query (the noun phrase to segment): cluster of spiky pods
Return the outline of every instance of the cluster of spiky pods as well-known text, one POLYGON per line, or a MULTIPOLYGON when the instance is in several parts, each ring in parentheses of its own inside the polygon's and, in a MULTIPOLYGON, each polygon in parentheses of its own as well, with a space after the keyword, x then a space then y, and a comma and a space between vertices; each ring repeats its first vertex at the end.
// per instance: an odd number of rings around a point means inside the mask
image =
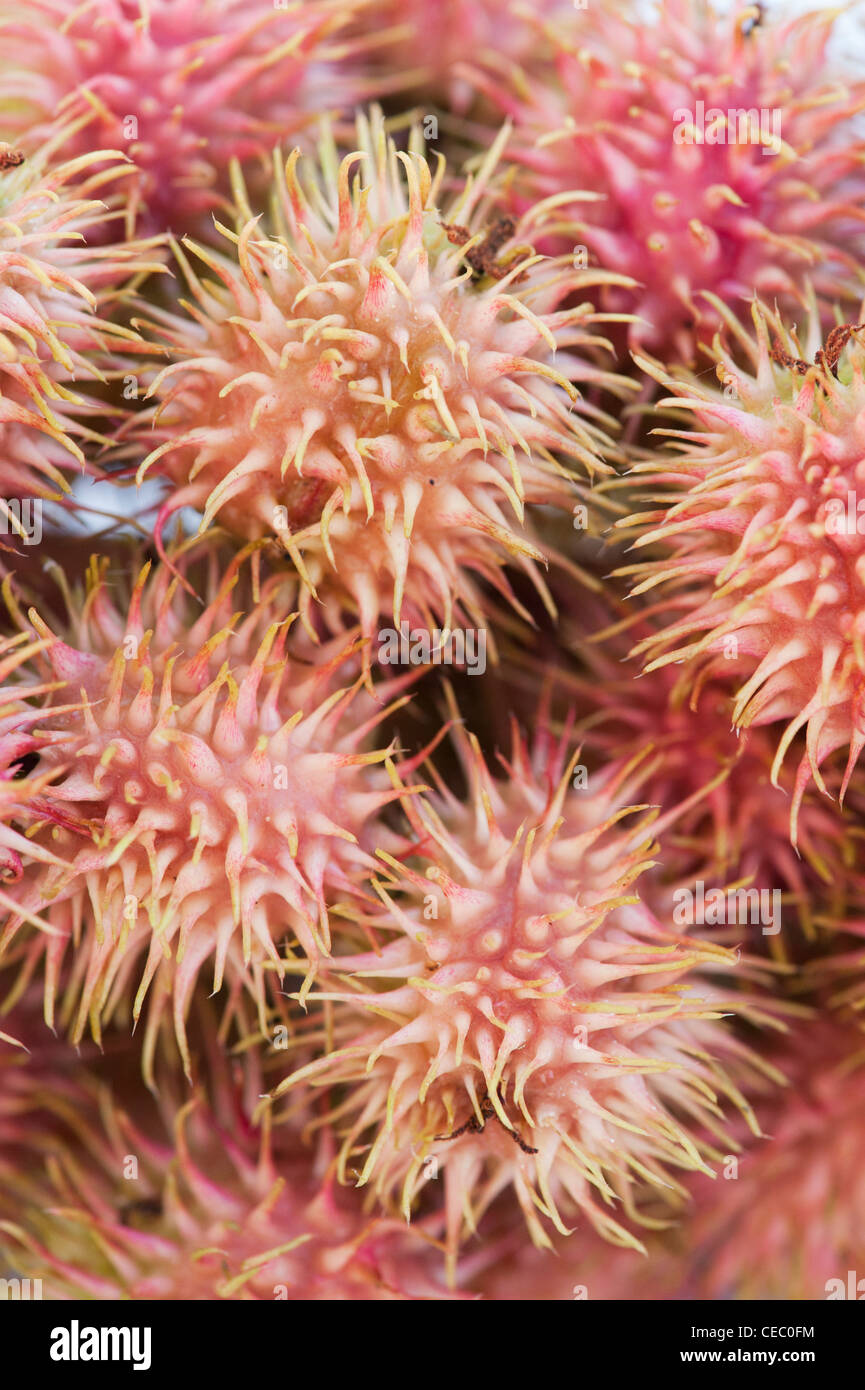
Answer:
POLYGON ((0 9, 0 1273, 42 1278, 46 1297, 110 1299, 449 1299, 822 1297, 865 1260, 864 872, 865 777, 865 84, 846 66, 834 12, 787 16, 784 4, 538 0, 16 0, 0 9))

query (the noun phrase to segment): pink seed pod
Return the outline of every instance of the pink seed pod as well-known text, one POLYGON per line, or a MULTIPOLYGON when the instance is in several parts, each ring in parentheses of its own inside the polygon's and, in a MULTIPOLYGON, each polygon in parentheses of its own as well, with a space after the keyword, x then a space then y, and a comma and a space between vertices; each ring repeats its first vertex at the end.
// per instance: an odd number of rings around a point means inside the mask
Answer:
MULTIPOLYGON (((58 117, 72 127, 65 146, 71 157, 100 148, 123 149, 137 170, 126 203, 127 229, 140 221, 148 231, 172 228, 179 234, 208 228, 212 211, 228 206, 228 167, 232 158, 267 162, 273 145, 296 136, 327 110, 353 107, 369 93, 352 73, 345 26, 362 13, 368 0, 316 0, 315 4, 276 4, 271 0, 149 0, 145 7, 135 0, 29 0, 25 7, 10 3, 0 6, 3 129, 28 142, 43 137, 58 117)), ((368 39, 353 46, 365 53, 371 47, 368 39)))
POLYGON ((662 486, 661 506, 621 523, 640 532, 633 548, 655 547, 657 557, 624 568, 640 594, 664 585, 657 631, 636 645, 650 671, 687 661, 694 682, 737 673, 732 722, 737 729, 782 725, 771 775, 777 785, 784 759, 800 729, 806 734, 791 801, 791 839, 795 845, 801 800, 812 778, 822 793, 828 790, 821 768, 840 749, 847 760, 839 793, 843 796, 863 743, 863 548, 855 502, 862 485, 862 441, 865 436, 865 351, 858 327, 841 328, 822 345, 816 316, 803 342, 755 307, 756 338, 739 331, 737 348, 747 367, 718 347, 718 373, 724 389, 689 377, 671 378, 652 362, 643 364, 674 393, 663 403, 689 415, 697 428, 676 431, 676 448, 668 459, 637 464, 654 496, 662 486))
POLYGON ((553 740, 543 721, 531 750, 516 733, 511 757, 493 779, 470 735, 457 738, 468 794, 463 801, 441 783, 435 796, 405 802, 418 843, 416 864, 382 855, 393 876, 378 887, 386 909, 378 927, 397 933, 376 952, 335 961, 339 974, 309 998, 336 1001, 335 1015, 318 1023, 326 1053, 284 1079, 272 1094, 277 1099, 299 1085, 341 1087, 342 1168, 408 1213, 443 1169, 451 1269, 459 1243, 500 1193, 513 1187, 535 1243, 549 1246, 548 1224, 564 1235, 575 1225, 617 1244, 643 1248, 632 1227, 654 1222, 644 1209, 647 1198, 673 1213, 684 1197, 675 1169, 711 1171, 712 1140, 695 1141, 686 1117, 720 1136, 719 1101, 725 1097, 756 1122, 734 1078, 751 1066, 748 1051, 719 1019, 723 1013, 752 1010, 747 998, 729 999, 702 971, 730 972, 735 957, 709 940, 697 940, 657 920, 635 886, 653 859, 652 816, 631 802, 641 780, 635 764, 611 763, 580 790, 573 789, 569 734, 553 740))
POLYGON ((722 9, 704 0, 659 0, 649 23, 638 5, 596 0, 568 24, 550 26, 557 48, 555 71, 527 75, 498 61, 486 71, 470 61, 466 74, 515 122, 508 153, 522 169, 513 186, 516 205, 580 188, 599 197, 580 212, 579 246, 606 267, 630 277, 636 288, 610 288, 603 303, 634 314, 627 345, 669 361, 699 366, 699 346, 710 343, 720 319, 718 300, 743 319, 754 294, 796 316, 801 312, 809 277, 814 282, 827 326, 837 297, 860 298, 865 188, 862 136, 855 119, 865 105, 865 84, 828 54, 839 12, 822 9, 788 19, 737 4, 722 9))
POLYGON ((275 538, 291 556, 304 582, 306 610, 314 599, 356 611, 365 635, 377 630, 380 614, 399 622, 404 609, 429 624, 451 626, 466 613, 483 625, 483 580, 515 603, 502 564, 519 564, 549 601, 537 568, 546 558, 525 517, 527 503, 569 508, 574 488, 564 461, 589 475, 606 470, 608 417, 571 383, 617 391, 622 383, 596 364, 598 318, 581 295, 604 275, 574 270, 569 261, 534 259, 528 240, 547 214, 537 207, 517 224, 498 217, 489 187, 504 141, 496 140, 477 174, 446 206, 441 199, 443 165, 432 175, 416 129, 406 155, 386 136, 380 111, 358 119, 356 152, 339 162, 333 144, 324 140, 317 165, 294 152, 286 165, 274 163, 275 197, 269 236, 239 193, 239 235, 229 234, 231 255, 191 247, 215 278, 200 280, 182 250, 176 250, 194 300, 190 317, 157 313, 158 328, 172 358, 149 392, 159 403, 139 481, 153 470, 173 484, 157 524, 157 539, 168 517, 184 506, 203 511, 202 529, 215 521, 241 538, 275 538))
POLYGON ((229 564, 213 553, 203 567, 178 557, 186 583, 199 586, 204 600, 189 597, 173 570, 144 568, 128 598, 94 560, 86 596, 72 594, 69 617, 47 622, 32 608, 24 629, 38 640, 15 650, 3 691, 5 726, 23 751, 38 753, 38 776, 52 779, 41 795, 42 819, 29 832, 27 854, 16 840, 23 867, 6 886, 2 947, 15 943, 26 974, 44 967, 46 1019, 52 1024, 64 960, 61 1018, 76 1043, 88 1027, 98 1040, 103 1022, 116 1013, 137 1019, 150 989, 147 1056, 163 1009, 170 1005, 184 1065, 189 1066, 184 1020, 193 987, 205 962, 214 958, 213 987, 248 990, 263 1011, 267 979, 283 974, 282 944, 294 963, 300 950, 311 983, 319 960, 333 947, 330 910, 338 901, 340 930, 356 945, 375 862, 379 810, 397 795, 382 766, 389 750, 370 748, 371 733, 388 712, 387 697, 403 688, 399 681, 379 688, 376 699, 361 691, 356 639, 342 637, 322 646, 289 638, 292 583, 277 575, 256 584, 241 556, 229 564))

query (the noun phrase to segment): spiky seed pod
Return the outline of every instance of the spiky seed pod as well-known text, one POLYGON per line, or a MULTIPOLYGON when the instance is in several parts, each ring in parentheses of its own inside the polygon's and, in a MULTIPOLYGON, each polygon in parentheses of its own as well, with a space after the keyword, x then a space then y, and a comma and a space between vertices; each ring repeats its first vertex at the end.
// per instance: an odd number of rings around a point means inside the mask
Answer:
POLYGON ((42 1279, 45 1299, 150 1300, 357 1300, 446 1299, 451 1296, 438 1275, 443 1260, 430 1232, 407 1231, 403 1223, 364 1215, 356 1196, 336 1186, 324 1136, 316 1155, 301 1148, 295 1137, 281 1132, 273 1144, 267 1127, 258 1133, 248 1122, 237 1097, 225 1096, 212 1109, 199 1088, 185 1105, 162 1103, 162 1114, 144 1106, 134 1121, 121 1106, 116 1092, 86 1076, 48 1081, 41 1069, 14 1057, 15 1074, 8 1077, 0 1041, 0 1215, 0 1254, 28 1277, 42 1279))
POLYGON ((75 1041, 123 1005, 137 1020, 149 988, 157 987, 148 1038, 170 998, 178 1041, 188 1070, 184 1017, 195 980, 207 959, 214 957, 214 989, 220 989, 225 975, 263 1003, 266 971, 283 972, 279 944, 300 946, 311 979, 320 956, 331 951, 330 909, 337 900, 346 919, 363 911, 364 883, 375 864, 376 814, 396 794, 382 768, 388 750, 369 751, 369 736, 388 709, 359 692, 355 643, 341 639, 319 648, 287 643, 291 594, 280 576, 251 589, 239 559, 224 568, 214 556, 203 574, 181 560, 185 578, 201 585, 205 601, 191 600, 172 571, 144 568, 128 601, 112 593, 103 567, 93 565, 86 598, 73 597, 68 621, 51 620, 62 638, 32 609, 29 629, 45 640, 47 650, 15 673, 2 690, 7 724, 40 756, 40 774, 54 770, 41 825, 30 831, 30 861, 6 891, 8 911, 2 941, 5 948, 29 930, 24 959, 28 972, 44 957, 46 1018, 53 1019, 60 964, 71 955, 71 975, 61 1011, 75 1041), (140 985, 131 979, 144 960, 140 985))
POLYGON ((600 469, 606 416, 586 403, 574 411, 575 381, 616 388, 616 380, 594 364, 596 317, 587 303, 558 307, 599 278, 557 260, 540 263, 525 253, 524 240, 545 217, 537 208, 515 228, 496 220, 488 189, 504 141, 497 139, 476 176, 444 210, 441 200, 442 164, 433 178, 415 130, 408 156, 386 138, 380 112, 358 120, 358 150, 340 163, 327 139, 303 187, 297 150, 284 167, 276 160, 273 234, 266 237, 241 195, 236 259, 192 247, 217 278, 201 282, 178 250, 195 302, 190 319, 162 316, 162 332, 175 359, 155 380, 157 446, 141 465, 139 480, 155 467, 174 484, 156 529, 178 508, 193 506, 241 537, 277 537, 296 563, 308 592, 355 606, 366 634, 375 630, 379 615, 410 611, 451 621, 467 611, 482 622, 481 578, 510 595, 500 566, 512 557, 542 586, 535 564, 544 558, 523 523, 526 502, 570 507, 572 483, 555 456, 591 471, 600 469))
POLYGON ((101 197, 113 198, 133 168, 122 154, 102 149, 59 164, 55 162, 57 138, 23 160, 0 161, 0 486, 4 531, 21 533, 21 519, 10 510, 7 499, 54 494, 67 488, 63 472, 85 465, 83 447, 89 442, 105 443, 103 436, 87 424, 88 417, 105 414, 107 408, 79 390, 103 382, 118 365, 118 351, 135 343, 139 353, 145 346, 135 331, 111 321, 135 275, 158 268, 152 243, 132 240, 115 247, 91 246, 91 236, 109 224, 114 214, 101 197))
POLYGON ((298 1084, 346 1086, 337 1114, 345 1132, 341 1158, 386 1199, 398 1191, 405 1214, 431 1175, 428 1157, 444 1167, 450 1255, 496 1195, 513 1185, 536 1243, 550 1244, 542 1217, 566 1235, 568 1218, 581 1217, 609 1241, 642 1248, 628 1225, 654 1222, 640 1207, 648 1195, 670 1213, 683 1196, 675 1170, 707 1170, 714 1150, 690 1137, 689 1119, 720 1135, 720 1097, 750 1109, 717 1059, 723 1054, 743 1065, 748 1053, 716 1019, 732 1005, 700 975, 701 968, 729 969, 734 957, 723 948, 690 938, 656 920, 633 887, 653 854, 648 817, 622 828, 638 778, 633 767, 615 765, 593 776, 590 790, 570 787, 577 756, 568 761, 568 734, 556 743, 542 730, 531 754, 518 735, 500 781, 492 778, 469 735, 458 739, 469 788, 464 803, 442 786, 435 800, 406 806, 429 866, 425 875, 392 859, 394 882, 380 888, 396 936, 377 953, 336 961, 340 974, 322 996, 337 1001, 333 1050, 287 1077, 273 1093, 277 1098, 298 1084), (359 989, 365 975, 378 982, 365 993, 359 989))
POLYGON ((354 106, 364 93, 346 67, 345 25, 362 11, 368 0, 316 0, 316 4, 273 4, 271 0, 109 0, 30 0, 26 7, 5 3, 0 8, 3 127, 28 141, 45 131, 58 114, 72 124, 68 152, 78 154, 101 147, 122 148, 134 162, 137 174, 128 191, 127 230, 142 217, 152 231, 172 227, 181 234, 201 227, 214 209, 226 206, 227 172, 231 158, 266 160, 277 142, 297 135, 311 120, 334 108, 354 106))
MULTIPOLYGON (((710 342, 719 320, 718 299, 744 317, 753 294, 798 313, 807 277, 813 277, 827 315, 839 295, 861 297, 862 222, 865 209, 862 138, 854 118, 865 107, 865 85, 840 69, 827 53, 838 12, 825 9, 776 21, 754 5, 719 8, 690 0, 660 0, 649 25, 641 6, 614 1, 595 5, 555 31, 557 80, 501 71, 502 63, 475 80, 516 122, 509 153, 529 176, 533 197, 544 197, 578 187, 602 196, 587 207, 578 241, 604 265, 631 277, 638 289, 609 291, 605 303, 638 315, 629 330, 629 343, 668 361, 694 363, 699 342, 710 342)), ((516 180, 515 191, 525 198, 525 185, 516 180)))
POLYGON ((862 440, 865 429, 865 346, 856 332, 841 328, 822 349, 815 319, 803 348, 795 334, 771 324, 755 305, 756 340, 738 332, 745 368, 718 346, 718 371, 724 390, 701 379, 673 379, 648 360, 642 364, 675 393, 662 404, 688 411, 697 428, 676 431, 676 451, 666 462, 640 464, 648 488, 665 487, 658 509, 633 516, 623 525, 642 529, 634 547, 659 547, 659 556, 622 571, 636 578, 635 594, 667 585, 660 630, 634 648, 648 659, 648 670, 687 660, 695 682, 712 676, 737 682, 731 722, 737 728, 785 723, 771 772, 777 785, 784 757, 801 729, 807 743, 799 761, 791 805, 791 837, 795 845, 800 802, 812 778, 822 792, 828 790, 820 768, 838 749, 847 752, 841 797, 865 740, 863 693, 865 617, 865 548, 856 510, 862 483, 862 440))

